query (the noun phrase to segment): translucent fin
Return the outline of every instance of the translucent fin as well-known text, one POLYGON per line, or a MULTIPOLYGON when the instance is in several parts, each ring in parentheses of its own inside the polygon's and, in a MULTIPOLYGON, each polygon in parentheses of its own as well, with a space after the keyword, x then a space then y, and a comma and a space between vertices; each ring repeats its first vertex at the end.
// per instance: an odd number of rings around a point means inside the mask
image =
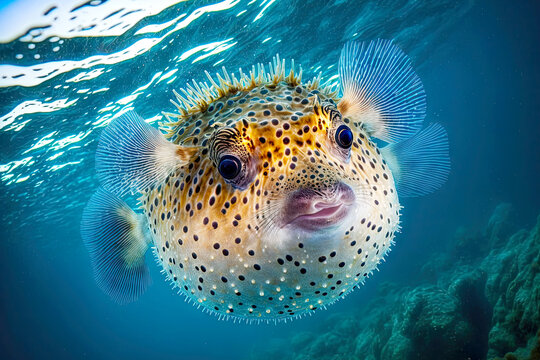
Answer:
POLYGON ((393 175, 398 193, 399 197, 414 197, 428 194, 440 188, 445 182, 448 176, 450 169, 449 147, 447 134, 444 128, 439 124, 432 124, 411 138, 398 143, 390 144, 380 150, 393 175))
POLYGON ((160 131, 147 124, 139 115, 132 111, 124 114, 111 122, 101 135, 96 154, 96 170, 98 178, 104 188, 120 196, 130 191, 141 191, 152 185, 160 183, 174 170, 178 167, 186 164, 197 148, 184 147, 168 142, 160 131))
POLYGON ((145 236, 144 219, 142 215, 136 215, 125 202, 106 190, 99 188, 97 192, 92 196, 83 212, 81 224, 81 233, 83 241, 89 252, 95 276, 98 286, 118 303, 126 303, 134 301, 144 292, 151 281, 148 268, 145 262, 145 254, 149 244, 149 239, 145 236))
POLYGON ((368 42, 347 42, 342 51, 339 64, 339 73, 341 85, 342 98, 338 106, 341 113, 356 122, 361 122, 371 135, 387 142, 397 142, 412 136, 421 129, 426 110, 426 98, 422 83, 412 68, 409 58, 390 40, 379 40, 368 42))

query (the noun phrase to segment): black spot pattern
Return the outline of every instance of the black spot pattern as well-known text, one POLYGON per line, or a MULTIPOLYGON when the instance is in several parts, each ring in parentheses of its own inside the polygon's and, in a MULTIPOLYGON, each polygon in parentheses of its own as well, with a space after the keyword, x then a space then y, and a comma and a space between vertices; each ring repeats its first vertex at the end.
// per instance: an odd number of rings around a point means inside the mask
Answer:
POLYGON ((166 275, 186 296, 209 311, 225 316, 233 316, 248 319, 283 319, 302 315, 329 304, 348 293, 371 274, 390 246, 398 226, 400 207, 391 174, 376 146, 360 126, 338 116, 336 105, 339 99, 331 99, 325 93, 304 84, 289 84, 285 82, 275 86, 258 86, 247 92, 239 91, 209 104, 205 111, 192 114, 173 129, 170 139, 179 144, 201 147, 188 166, 178 169, 164 183, 144 195, 143 204, 156 245, 156 255, 162 264, 166 275), (370 209, 356 219, 352 218, 335 232, 335 240, 327 246, 315 246, 309 237, 276 243, 276 219, 272 217, 281 200, 298 188, 309 188, 324 192, 338 182, 349 184, 370 209), (240 138, 229 143, 223 150, 239 155, 246 163, 256 155, 258 160, 245 166, 256 169, 247 182, 246 188, 239 189, 224 181, 216 170, 211 138, 214 128, 212 124, 235 128, 240 138), (333 132, 341 123, 347 123, 355 135, 349 154, 335 146, 333 132), (318 95, 319 106, 313 107, 313 95, 318 95))

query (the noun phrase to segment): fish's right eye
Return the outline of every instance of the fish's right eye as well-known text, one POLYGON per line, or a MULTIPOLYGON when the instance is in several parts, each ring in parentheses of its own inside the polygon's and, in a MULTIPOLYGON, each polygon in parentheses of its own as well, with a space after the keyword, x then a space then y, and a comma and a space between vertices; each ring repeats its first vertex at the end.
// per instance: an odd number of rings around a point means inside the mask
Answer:
POLYGON ((236 178, 240 173, 242 168, 242 164, 240 160, 236 157, 231 155, 224 155, 219 161, 218 170, 222 177, 227 180, 232 180, 236 178))
POLYGON ((348 126, 344 125, 340 125, 335 134, 335 138, 336 142, 340 147, 344 149, 348 149, 351 147, 353 140, 353 134, 351 130, 348 126))

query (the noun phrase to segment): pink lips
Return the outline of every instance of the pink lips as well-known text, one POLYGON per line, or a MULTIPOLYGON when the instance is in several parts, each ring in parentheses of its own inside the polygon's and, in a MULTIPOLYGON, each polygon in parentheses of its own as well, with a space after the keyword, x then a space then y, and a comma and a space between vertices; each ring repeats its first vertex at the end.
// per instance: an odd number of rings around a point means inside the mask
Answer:
POLYGON ((322 192, 309 189, 300 189, 291 194, 286 207, 283 212, 283 218, 284 226, 288 225, 310 231, 317 231, 337 224, 347 216, 355 197, 353 191, 346 185, 342 183, 338 183, 334 187, 322 192))

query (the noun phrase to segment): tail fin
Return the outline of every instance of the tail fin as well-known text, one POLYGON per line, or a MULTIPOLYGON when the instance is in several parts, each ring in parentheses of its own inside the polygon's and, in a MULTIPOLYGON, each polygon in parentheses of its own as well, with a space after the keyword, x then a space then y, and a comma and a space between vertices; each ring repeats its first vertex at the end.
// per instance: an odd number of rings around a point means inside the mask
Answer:
POLYGON ((104 130, 100 138, 96 154, 96 169, 97 175, 103 187, 119 196, 131 191, 142 191, 152 185, 161 183, 174 169, 187 163, 196 150, 196 148, 180 146, 167 141, 161 132, 148 124, 135 112, 129 111, 111 122, 104 130))
POLYGON ((426 110, 426 98, 422 83, 412 68, 409 57, 391 41, 379 39, 368 43, 364 42, 348 42, 343 48, 339 63, 339 73, 341 85, 342 98, 338 105, 339 112, 357 122, 361 122, 371 135, 388 143, 397 142, 412 136, 421 129, 426 110))
POLYGON ((444 128, 439 124, 432 124, 411 138, 398 143, 388 145, 380 150, 384 158, 393 174, 397 189, 400 197, 412 197, 426 195, 440 188, 445 182, 448 176, 450 169, 449 147, 447 134, 444 128))
POLYGON ((126 303, 134 301, 144 292, 151 281, 148 268, 145 262, 145 255, 149 242, 145 236, 145 231, 142 221, 143 217, 135 214, 124 201, 100 187, 91 198, 83 212, 81 224, 81 232, 82 238, 89 252, 96 280, 101 289, 118 303, 126 303))

